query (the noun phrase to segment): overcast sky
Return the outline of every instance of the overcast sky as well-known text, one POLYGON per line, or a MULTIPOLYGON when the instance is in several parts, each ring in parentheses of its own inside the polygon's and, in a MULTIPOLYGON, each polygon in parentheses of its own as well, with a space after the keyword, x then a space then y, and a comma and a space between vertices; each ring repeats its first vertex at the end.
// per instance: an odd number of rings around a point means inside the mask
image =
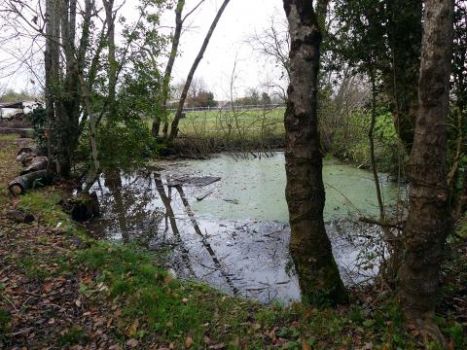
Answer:
MULTIPOLYGON (((277 22, 283 21, 285 16, 282 6, 282 0, 231 0, 218 24, 204 57, 200 64, 194 78, 202 78, 210 90, 214 92, 217 99, 229 99, 230 93, 230 83, 235 62, 236 62, 236 71, 234 83, 234 97, 242 96, 250 88, 257 88, 260 92, 265 91, 269 92, 266 83, 272 81, 279 83, 280 71, 273 62, 253 50, 252 46, 248 42, 248 38, 256 32, 260 33, 271 24, 272 18, 277 22)), ((173 73, 173 82, 181 82, 185 80, 192 63, 198 52, 205 35, 218 9, 223 0, 207 0, 187 21, 190 30, 184 32, 181 41, 179 55, 176 60, 173 73)), ((23 71, 22 73, 0 80, 0 84, 6 84, 17 91, 33 87, 30 82, 31 76, 23 71)), ((136 10, 137 0, 127 0, 123 13, 130 20, 136 17, 136 10)), ((162 25, 174 27, 174 11, 166 11, 162 18, 162 25)), ((186 0, 185 14, 197 4, 200 0, 186 0)), ((0 54, 0 66, 5 65, 7 61, 7 54, 3 50, 0 54)), ((42 59, 42 52, 36 54, 42 59)))
MULTIPOLYGON (((236 94, 241 95, 249 88, 255 88, 266 91, 265 83, 269 80, 279 80, 280 72, 271 61, 267 61, 265 57, 254 51, 248 42, 248 38, 256 32, 260 32, 269 26, 273 17, 278 23, 285 17, 282 5, 282 0, 231 0, 222 17, 211 40, 203 60, 197 70, 196 77, 203 79, 210 89, 214 91, 218 99, 227 99, 230 94, 230 82, 235 62, 237 60, 235 86, 236 94)), ((207 0, 205 5, 196 12, 191 19, 192 30, 183 34, 181 45, 181 54, 177 59, 174 69, 174 81, 184 81, 218 8, 221 4, 222 0, 207 0)), ((163 20, 164 24, 168 23, 173 26, 174 17, 173 13, 167 13, 163 20)), ((186 2, 192 6, 198 0, 190 0, 186 2)))

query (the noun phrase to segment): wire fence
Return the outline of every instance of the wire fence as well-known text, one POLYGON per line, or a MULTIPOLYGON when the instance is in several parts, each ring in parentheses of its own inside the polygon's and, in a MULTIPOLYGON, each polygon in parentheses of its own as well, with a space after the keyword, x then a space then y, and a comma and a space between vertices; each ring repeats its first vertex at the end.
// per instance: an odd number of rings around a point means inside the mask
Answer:
MULTIPOLYGON (((217 111, 221 112, 232 111, 258 111, 279 109, 283 109, 286 107, 286 103, 274 104, 268 104, 246 105, 233 105, 229 103, 217 106, 199 107, 186 107, 183 109, 183 113, 198 112, 202 112, 217 111)), ((174 113, 178 110, 175 108, 170 108, 167 110, 174 113)))

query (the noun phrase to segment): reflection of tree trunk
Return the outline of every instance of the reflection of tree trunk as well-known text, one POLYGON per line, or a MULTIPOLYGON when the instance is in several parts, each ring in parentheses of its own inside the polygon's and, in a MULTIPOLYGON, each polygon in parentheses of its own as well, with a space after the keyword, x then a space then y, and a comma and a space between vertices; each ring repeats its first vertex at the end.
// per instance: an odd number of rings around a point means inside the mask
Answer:
POLYGON ((121 175, 117 170, 116 172, 105 174, 105 185, 109 190, 115 201, 115 211, 117 215, 123 242, 128 243, 129 241, 129 237, 128 232, 125 212, 126 212, 121 192, 122 188, 121 175))
POLYGON ((451 224, 447 208, 448 200, 448 191, 446 181, 446 125, 449 108, 449 83, 451 68, 453 12, 453 2, 449 0, 429 0, 425 2, 424 29, 420 70, 419 91, 419 112, 416 123, 416 130, 410 159, 407 165, 407 176, 410 181, 410 190, 409 194, 410 208, 403 235, 404 251, 402 265, 400 271, 400 295, 406 314, 424 330, 435 336, 442 337, 440 332, 433 331, 436 326, 433 320, 441 265, 443 260, 443 249, 451 224))
POLYGON ((189 270, 193 277, 196 277, 195 273, 191 265, 189 258, 189 252, 185 246, 180 233, 179 229, 178 229, 175 217, 171 204, 170 198, 166 195, 164 187, 161 179, 156 175, 154 178, 156 184, 156 188, 164 205, 166 209, 166 218, 169 219, 172 231, 176 239, 177 243, 180 248, 182 252, 182 258, 185 264, 189 270))
POLYGON ((234 285, 228 274, 224 271, 220 262, 216 254, 209 243, 207 242, 205 237, 202 233, 197 222, 193 212, 189 203, 185 195, 181 186, 175 186, 182 200, 182 202, 186 209, 186 211, 197 234, 202 238, 201 242, 208 252, 212 259, 216 269, 218 269, 222 276, 233 291, 234 295, 238 295, 238 289, 234 285))
POLYGON ((317 90, 321 34, 318 28, 318 20, 311 1, 305 0, 284 0, 284 8, 288 19, 291 38, 290 60, 291 64, 291 80, 288 90, 288 102, 285 114, 286 146, 285 156, 287 181, 286 190, 286 197, 289 210, 291 231, 290 250, 298 275, 304 303, 342 303, 347 301, 347 293, 340 277, 332 252, 332 248, 324 226, 323 213, 325 201, 325 193, 322 175, 322 158, 317 123, 317 90))

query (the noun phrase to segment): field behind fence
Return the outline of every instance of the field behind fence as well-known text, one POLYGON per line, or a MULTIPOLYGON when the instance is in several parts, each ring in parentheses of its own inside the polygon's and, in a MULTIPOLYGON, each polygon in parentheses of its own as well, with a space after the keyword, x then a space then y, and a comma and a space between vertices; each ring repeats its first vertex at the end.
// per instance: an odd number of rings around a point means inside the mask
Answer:
MULTIPOLYGON (((269 138, 276 138, 284 135, 283 119, 285 108, 283 105, 266 106, 245 106, 217 108, 206 108, 184 109, 184 117, 180 122, 179 128, 181 136, 200 138, 204 137, 209 138, 236 139, 241 139, 248 138, 252 139, 265 140, 269 138)), ((175 111, 172 111, 170 120, 174 117, 175 111)), ((147 122, 152 125, 152 120, 147 122)))

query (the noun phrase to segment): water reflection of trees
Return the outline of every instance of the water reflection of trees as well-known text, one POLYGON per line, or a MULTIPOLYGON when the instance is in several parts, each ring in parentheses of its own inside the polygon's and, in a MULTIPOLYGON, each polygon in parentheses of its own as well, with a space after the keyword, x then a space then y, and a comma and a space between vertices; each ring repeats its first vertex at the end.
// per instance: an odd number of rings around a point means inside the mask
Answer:
POLYGON ((196 234, 200 236, 202 245, 206 249, 212 260, 214 265, 231 289, 234 295, 237 295, 239 291, 234 285, 232 280, 228 274, 224 270, 215 252, 209 243, 206 238, 202 233, 188 200, 183 190, 182 186, 175 186, 175 187, 179 194, 186 211, 186 212, 189 217, 196 234))
POLYGON ((166 228, 167 226, 167 219, 170 223, 171 229, 174 236, 176 240, 177 245, 181 252, 181 257, 185 265, 190 272, 193 277, 196 277, 195 273, 192 267, 189 257, 189 252, 185 245, 178 228, 177 223, 173 209, 171 205, 171 194, 170 187, 168 190, 169 196, 166 195, 164 186, 160 177, 156 174, 154 178, 154 183, 155 181, 157 191, 166 209, 165 216, 166 228))
POLYGON ((162 218, 154 208, 153 197, 153 184, 151 174, 145 173, 139 173, 136 177, 122 173, 118 171, 104 173, 104 185, 108 192, 102 191, 101 200, 101 207, 103 208, 105 217, 113 218, 113 220, 107 220, 103 225, 107 236, 113 236, 117 233, 121 233, 123 242, 128 242, 133 238, 137 237, 147 243, 158 236, 158 227, 162 218))

